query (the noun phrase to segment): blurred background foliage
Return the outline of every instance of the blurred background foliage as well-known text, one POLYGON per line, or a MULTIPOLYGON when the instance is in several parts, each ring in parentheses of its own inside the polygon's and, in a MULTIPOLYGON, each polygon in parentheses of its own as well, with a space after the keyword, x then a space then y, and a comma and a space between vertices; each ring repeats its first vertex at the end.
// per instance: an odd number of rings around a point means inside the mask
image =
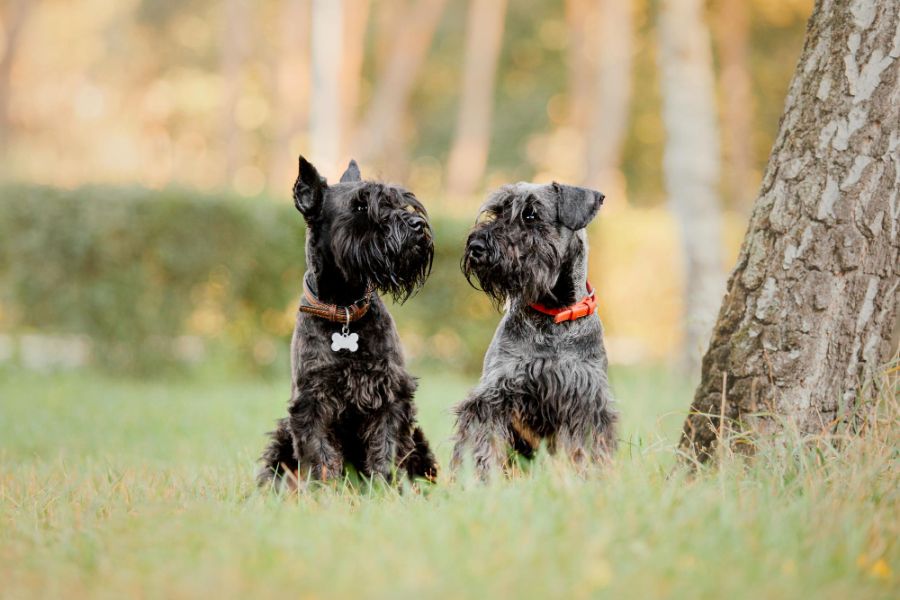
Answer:
MULTIPOLYGON (((444 0, 223 0, 41 0, 0 0, 0 181, 0 359, 19 356, 22 339, 35 334, 78 336, 93 361, 119 371, 145 373, 222 354, 251 371, 283 368, 302 273, 302 223, 289 198, 298 153, 310 157, 333 181, 351 156, 361 159, 364 175, 402 183, 422 198, 434 219, 438 249, 433 276, 420 294, 395 312, 407 350, 418 363, 476 372, 498 316, 484 297, 469 289, 457 269, 467 229, 487 188, 512 180, 556 180, 600 186, 609 199, 591 230, 591 268, 613 362, 668 361, 684 351, 685 281, 679 228, 672 216, 663 163, 667 139, 659 71, 663 64, 657 23, 666 1, 522 0, 507 2, 444 0), (608 159, 597 167, 582 160, 615 124, 623 129, 608 159), (592 55, 616 59, 621 85, 608 65, 597 70, 592 55), (487 139, 483 165, 476 164, 480 138, 487 139), (340 40, 339 53, 327 51, 331 32, 340 40), (621 18, 617 37, 602 28, 621 18), (478 94, 487 87, 487 118, 478 94), (597 73, 593 91, 578 91, 597 73), (494 60, 489 40, 498 40, 494 60)), ((710 41, 721 164, 714 183, 722 227, 721 270, 733 263, 802 43, 811 0, 711 0, 702 7, 702 28, 710 41)))
MULTIPOLYGON (((245 373, 275 370, 285 365, 303 269, 304 228, 292 205, 247 202, 236 196, 213 197, 173 188, 161 191, 103 186, 81 187, 72 191, 33 186, 13 186, 2 188, 0 230, 0 329, 14 331, 41 331, 90 340, 92 358, 107 369, 141 375, 198 362, 212 353, 245 373)), ((473 371, 481 366, 480 349, 489 341, 496 315, 462 279, 458 266, 466 225, 459 220, 437 217, 433 222, 437 236, 433 278, 428 286, 406 306, 395 307, 410 357, 424 364, 473 371)))

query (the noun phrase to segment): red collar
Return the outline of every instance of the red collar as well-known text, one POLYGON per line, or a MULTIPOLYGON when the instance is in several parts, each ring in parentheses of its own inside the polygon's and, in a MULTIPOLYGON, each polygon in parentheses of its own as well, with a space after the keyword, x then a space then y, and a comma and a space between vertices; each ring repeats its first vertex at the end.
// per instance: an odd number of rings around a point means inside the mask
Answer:
POLYGON ((531 308, 541 313, 549 315, 554 317, 554 322, 557 323, 578 319, 595 313, 597 303, 594 290, 588 281, 586 287, 588 295, 577 303, 566 307, 556 308, 549 308, 537 303, 530 304, 531 308))

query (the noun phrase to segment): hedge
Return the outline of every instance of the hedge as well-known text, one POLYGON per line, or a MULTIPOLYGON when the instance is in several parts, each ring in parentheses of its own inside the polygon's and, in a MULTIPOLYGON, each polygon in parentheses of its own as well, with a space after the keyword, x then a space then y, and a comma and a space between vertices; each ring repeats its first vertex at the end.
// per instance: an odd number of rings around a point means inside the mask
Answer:
MULTIPOLYGON (((157 190, 96 186, 65 190, 43 187, 11 186, 0 188, 0 331, 84 335, 90 339, 95 364, 116 372, 145 374, 180 365, 177 341, 191 335, 244 368, 256 369, 283 368, 303 271, 303 221, 290 204, 269 199, 249 200, 177 189, 157 190)), ((435 219, 436 251, 432 277, 418 295, 393 311, 409 354, 416 362, 477 371, 498 317, 484 297, 469 287, 459 271, 459 260, 469 223, 450 219, 435 219)))

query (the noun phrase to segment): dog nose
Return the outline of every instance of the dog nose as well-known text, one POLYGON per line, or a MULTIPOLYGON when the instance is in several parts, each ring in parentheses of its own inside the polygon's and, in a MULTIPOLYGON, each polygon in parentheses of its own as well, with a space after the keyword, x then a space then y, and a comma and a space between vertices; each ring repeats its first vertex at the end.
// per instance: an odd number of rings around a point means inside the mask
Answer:
POLYGON ((416 233, 420 233, 423 231, 425 224, 425 220, 420 218, 415 218, 410 221, 410 226, 416 233))
POLYGON ((476 238, 469 241, 467 251, 470 259, 475 260, 480 260, 484 256, 486 249, 484 242, 476 238))

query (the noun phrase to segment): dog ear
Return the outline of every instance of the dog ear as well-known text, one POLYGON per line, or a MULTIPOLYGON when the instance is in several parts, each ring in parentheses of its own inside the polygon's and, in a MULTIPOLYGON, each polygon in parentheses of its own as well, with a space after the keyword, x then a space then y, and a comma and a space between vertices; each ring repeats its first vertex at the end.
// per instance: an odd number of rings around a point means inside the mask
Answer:
POLYGON ((340 183, 355 182, 361 182, 361 174, 357 163, 355 160, 351 160, 347 168, 340 179, 340 183))
POLYGON ((315 167, 301 155, 299 159, 299 167, 298 176, 293 187, 293 197, 296 208, 307 218, 313 217, 321 206, 327 183, 325 179, 321 177, 315 167))
POLYGON ((584 188, 560 184, 553 182, 553 187, 558 197, 558 221, 571 230, 581 230, 593 219, 603 202, 605 196, 600 192, 584 188))

